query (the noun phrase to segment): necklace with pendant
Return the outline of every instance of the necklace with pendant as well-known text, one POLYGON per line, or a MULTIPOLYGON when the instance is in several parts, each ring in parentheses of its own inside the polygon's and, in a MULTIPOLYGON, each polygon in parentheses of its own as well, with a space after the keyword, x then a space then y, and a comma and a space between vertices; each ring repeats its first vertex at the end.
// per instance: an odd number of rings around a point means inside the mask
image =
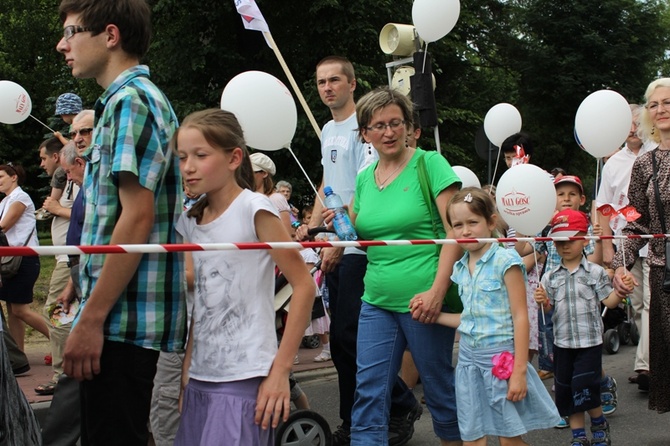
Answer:
POLYGON ((380 191, 384 190, 387 184, 386 184, 391 178, 395 174, 405 165, 408 160, 410 156, 409 157, 409 153, 405 158, 402 163, 398 165, 395 170, 394 170, 382 181, 380 181, 377 170, 375 170, 375 178, 377 182, 377 186, 379 191, 380 191))

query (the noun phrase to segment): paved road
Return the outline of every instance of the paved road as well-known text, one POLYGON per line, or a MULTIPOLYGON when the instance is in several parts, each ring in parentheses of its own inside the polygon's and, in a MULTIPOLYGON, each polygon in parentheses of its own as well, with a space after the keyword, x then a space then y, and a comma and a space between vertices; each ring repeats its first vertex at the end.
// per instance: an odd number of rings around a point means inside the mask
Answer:
MULTIPOLYGON (((639 392, 637 386, 628 383, 627 378, 631 373, 634 354, 634 346, 622 346, 616 355, 603 354, 603 364, 607 372, 618 381, 619 408, 615 413, 609 416, 613 445, 658 446, 670 446, 670 414, 659 414, 646 408, 648 400, 646 394, 639 392)), ((333 429, 340 421, 338 415, 338 393, 335 373, 325 374, 321 371, 300 373, 298 377, 311 402, 312 408, 324 416, 333 429)), ((530 433, 525 437, 526 441, 535 446, 569 445, 570 435, 569 429, 549 429, 530 433)), ((429 412, 424 409, 424 415, 416 424, 416 433, 408 445, 415 446, 440 444, 432 431, 432 425, 429 412)), ((424 393, 419 385, 414 391, 419 398, 424 393)), ((551 381, 545 381, 550 391, 551 381)), ((489 445, 499 444, 490 439, 489 445)))

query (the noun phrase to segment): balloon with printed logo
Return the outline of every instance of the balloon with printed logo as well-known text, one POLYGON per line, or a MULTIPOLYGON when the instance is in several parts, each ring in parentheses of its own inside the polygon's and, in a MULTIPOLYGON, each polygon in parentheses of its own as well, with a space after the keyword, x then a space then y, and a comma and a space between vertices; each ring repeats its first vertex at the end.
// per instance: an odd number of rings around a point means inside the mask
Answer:
POLYGON ((16 124, 21 122, 29 117, 32 109, 32 103, 30 97, 25 89, 17 83, 6 80, 0 80, 0 122, 6 124, 16 124))
POLYGON ((632 113, 626 99, 616 91, 610 90, 599 90, 587 96, 580 105, 577 111, 575 119, 575 135, 578 142, 583 149, 596 158, 601 158, 609 155, 624 144, 630 132, 632 120, 632 113))
POLYGON ((412 9, 412 15, 413 23, 419 36, 426 42, 434 42, 442 38, 452 30, 458 20, 460 13, 460 4, 459 0, 415 0, 412 9))
POLYGON ((522 125, 522 120, 519 111, 512 105, 508 103, 500 103, 493 106, 487 113, 484 120, 484 129, 487 137, 495 146, 500 147, 506 138, 516 133, 520 132, 522 125))
POLYGON ((246 143, 249 147, 266 151, 275 151, 284 147, 288 147, 295 133, 297 124, 297 110, 295 102, 290 92, 282 82, 268 73, 257 71, 248 71, 237 75, 229 81, 223 91, 221 99, 221 108, 235 114, 243 130, 246 143))
POLYGON ((549 222, 554 213, 556 204, 556 194, 554 184, 549 173, 532 164, 520 164, 506 171, 499 180, 496 189, 496 202, 499 214, 507 224, 521 234, 534 235, 540 232, 549 222))
POLYGON ((461 188, 472 187, 481 188, 481 184, 478 178, 474 172, 468 168, 463 166, 452 166, 453 171, 455 172, 460 179, 462 184, 461 188))

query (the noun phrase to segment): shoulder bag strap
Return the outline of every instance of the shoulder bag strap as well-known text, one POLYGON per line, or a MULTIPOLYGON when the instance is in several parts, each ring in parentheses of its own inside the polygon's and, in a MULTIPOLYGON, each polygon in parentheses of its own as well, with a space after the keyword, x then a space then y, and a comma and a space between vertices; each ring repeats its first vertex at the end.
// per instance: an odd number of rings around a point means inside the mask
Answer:
MULTIPOLYGON (((436 240, 440 238, 433 210, 433 201, 431 193, 428 173, 425 162, 425 153, 422 153, 417 160, 417 170, 418 178, 424 200, 429 211, 433 231, 436 240)), ((437 254, 439 255, 441 249, 440 245, 436 245, 437 254)))

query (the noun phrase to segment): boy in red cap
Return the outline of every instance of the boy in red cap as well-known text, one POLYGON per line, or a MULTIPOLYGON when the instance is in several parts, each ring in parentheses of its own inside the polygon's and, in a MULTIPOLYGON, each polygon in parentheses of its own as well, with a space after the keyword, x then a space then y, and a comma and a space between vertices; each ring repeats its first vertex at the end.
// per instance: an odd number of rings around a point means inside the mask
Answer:
MULTIPOLYGON (((554 241, 556 251, 561 259, 559 265, 547 271, 535 293, 535 299, 545 310, 554 309, 554 363, 556 404, 561 416, 568 416, 573 436, 570 446, 610 446, 609 427, 601 406, 602 341, 603 326, 600 308, 601 303, 610 308, 615 308, 625 296, 617 293, 611 286, 611 281, 604 268, 587 260, 583 249, 590 243, 586 240, 554 241), (591 420, 592 441, 587 440, 585 428, 585 412, 589 413, 591 420)), ((567 237, 588 235, 589 223, 585 213, 567 206, 552 217, 550 237, 567 237)), ((559 195, 558 205, 562 202, 559 195)))

